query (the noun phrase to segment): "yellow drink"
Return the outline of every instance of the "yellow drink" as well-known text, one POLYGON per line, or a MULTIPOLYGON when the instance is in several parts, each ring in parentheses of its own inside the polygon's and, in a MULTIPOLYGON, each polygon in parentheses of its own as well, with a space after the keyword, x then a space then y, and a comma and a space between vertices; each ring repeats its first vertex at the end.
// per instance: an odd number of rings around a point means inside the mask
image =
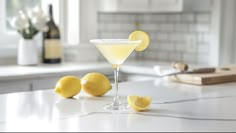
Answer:
POLYGON ((112 66, 114 70, 115 91, 115 95, 113 101, 110 105, 105 106, 104 110, 105 109, 112 110, 117 110, 117 111, 126 109, 126 105, 121 105, 121 102, 119 101, 118 90, 118 77, 119 69, 120 65, 124 63, 124 62, 132 52, 141 42, 140 40, 135 41, 131 41, 127 39, 97 39, 93 40, 90 40, 91 43, 94 43, 96 47, 100 52, 107 60, 112 66))
POLYGON ((139 44, 105 44, 107 45, 101 44, 97 44, 95 45, 97 48, 108 61, 110 63, 114 66, 112 67, 117 67, 121 65, 127 58, 137 46, 139 44))

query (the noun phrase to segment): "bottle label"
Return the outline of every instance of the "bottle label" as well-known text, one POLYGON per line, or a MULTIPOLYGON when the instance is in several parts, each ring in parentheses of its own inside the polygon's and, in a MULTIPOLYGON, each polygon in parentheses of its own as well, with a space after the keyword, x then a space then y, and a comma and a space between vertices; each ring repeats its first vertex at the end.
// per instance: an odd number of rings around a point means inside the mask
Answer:
POLYGON ((48 59, 56 59, 61 58, 61 41, 58 39, 46 39, 44 43, 45 43, 45 58, 48 59))

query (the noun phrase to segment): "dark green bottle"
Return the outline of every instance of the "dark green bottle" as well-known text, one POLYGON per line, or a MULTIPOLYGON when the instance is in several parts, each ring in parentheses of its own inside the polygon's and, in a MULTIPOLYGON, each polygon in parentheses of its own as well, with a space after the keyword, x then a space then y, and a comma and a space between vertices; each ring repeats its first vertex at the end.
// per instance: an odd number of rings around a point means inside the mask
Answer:
POLYGON ((58 27, 55 23, 53 17, 53 8, 51 4, 49 6, 49 15, 50 19, 47 23, 48 29, 48 31, 43 33, 43 42, 42 59, 43 63, 50 63, 48 64, 60 63, 62 59, 62 49, 60 37, 60 31, 58 27))

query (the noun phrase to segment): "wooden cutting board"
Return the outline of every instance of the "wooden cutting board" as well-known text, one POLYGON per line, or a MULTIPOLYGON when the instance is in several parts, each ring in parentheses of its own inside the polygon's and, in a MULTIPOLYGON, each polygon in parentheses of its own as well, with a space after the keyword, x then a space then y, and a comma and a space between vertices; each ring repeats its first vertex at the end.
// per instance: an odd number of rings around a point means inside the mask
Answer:
POLYGON ((213 73, 189 74, 180 74, 169 76, 169 80, 183 83, 199 85, 205 85, 221 83, 230 82, 236 81, 236 66, 228 66, 226 67, 216 68, 216 71, 213 73))

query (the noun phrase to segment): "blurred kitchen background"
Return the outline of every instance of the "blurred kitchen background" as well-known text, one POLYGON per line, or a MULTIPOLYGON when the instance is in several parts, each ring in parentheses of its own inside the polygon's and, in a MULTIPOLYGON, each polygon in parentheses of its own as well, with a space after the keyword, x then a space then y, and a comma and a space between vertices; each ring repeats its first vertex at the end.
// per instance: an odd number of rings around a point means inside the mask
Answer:
MULTIPOLYGON (((104 61, 104 59, 89 41, 90 39, 99 38, 127 38, 132 31, 137 30, 144 30, 150 35, 151 43, 149 47, 142 53, 135 52, 127 60, 148 60, 160 62, 174 62, 179 61, 192 64, 215 65, 222 65, 236 63, 236 47, 235 42, 236 28, 235 24, 236 20, 236 0, 0 0, 0 65, 16 64, 17 54, 17 45, 20 37, 9 25, 9 19, 16 14, 18 10, 40 5, 46 14, 48 4, 52 3, 54 8, 54 17, 56 22, 59 26, 61 31, 63 43, 63 50, 64 54, 63 61, 84 63, 85 62, 104 61)), ((36 38, 38 46, 39 58, 40 58, 42 42, 42 36, 40 33, 36 38)))

